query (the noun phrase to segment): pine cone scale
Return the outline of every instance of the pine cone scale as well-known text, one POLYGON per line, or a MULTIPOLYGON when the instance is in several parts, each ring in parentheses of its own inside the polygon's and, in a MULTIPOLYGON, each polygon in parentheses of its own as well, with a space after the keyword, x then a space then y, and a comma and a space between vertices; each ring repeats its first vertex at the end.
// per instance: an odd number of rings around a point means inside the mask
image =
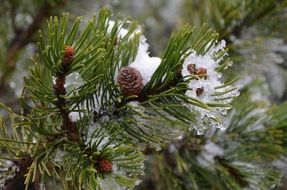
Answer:
POLYGON ((141 92, 143 88, 143 79, 139 71, 134 68, 126 66, 120 69, 119 76, 117 77, 117 81, 120 86, 122 92, 124 96, 139 95, 140 95, 141 92))

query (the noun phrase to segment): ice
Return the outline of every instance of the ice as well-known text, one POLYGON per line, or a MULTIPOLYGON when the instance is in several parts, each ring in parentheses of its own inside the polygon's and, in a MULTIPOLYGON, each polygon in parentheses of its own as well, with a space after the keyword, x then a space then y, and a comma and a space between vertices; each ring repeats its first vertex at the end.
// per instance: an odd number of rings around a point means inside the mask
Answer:
POLYGON ((219 44, 218 42, 217 45, 212 47, 211 48, 207 53, 207 55, 212 56, 216 53, 220 51, 224 50, 224 49, 226 45, 226 44, 225 40, 221 40, 219 44))
POLYGON ((109 175, 107 176, 103 179, 99 179, 99 183, 102 189, 105 189, 110 190, 108 189, 115 190, 124 190, 127 188, 123 187, 122 187, 117 183, 112 175, 109 175))
POLYGON ((70 92, 82 86, 83 84, 84 86, 84 82, 81 77, 79 73, 78 72, 74 72, 70 74, 66 77, 65 89, 66 88, 68 93, 69 92, 70 92))

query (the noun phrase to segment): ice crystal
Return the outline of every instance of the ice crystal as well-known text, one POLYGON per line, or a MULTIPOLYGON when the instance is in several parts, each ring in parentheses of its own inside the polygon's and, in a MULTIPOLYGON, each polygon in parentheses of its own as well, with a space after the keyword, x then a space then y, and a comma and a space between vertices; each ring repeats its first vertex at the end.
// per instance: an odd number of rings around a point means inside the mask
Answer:
POLYGON ((66 77, 66 81, 65 88, 66 88, 68 92, 76 89, 80 87, 84 84, 84 82, 81 77, 79 73, 78 72, 74 72, 72 73, 66 77))

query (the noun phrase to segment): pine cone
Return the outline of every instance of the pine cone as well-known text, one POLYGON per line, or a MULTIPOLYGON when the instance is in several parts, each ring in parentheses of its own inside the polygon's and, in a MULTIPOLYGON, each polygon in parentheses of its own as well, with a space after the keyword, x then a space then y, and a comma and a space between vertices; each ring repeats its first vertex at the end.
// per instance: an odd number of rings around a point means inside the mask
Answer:
POLYGON ((74 48, 71 46, 66 46, 64 49, 64 53, 63 64, 66 65, 70 64, 74 58, 74 48))
POLYGON ((104 172, 111 172, 112 170, 112 166, 113 166, 111 162, 107 160, 103 160, 99 162, 99 171, 104 172))
POLYGON ((125 96, 138 95, 136 96, 140 95, 141 92, 143 88, 143 79, 139 71, 134 68, 126 66, 126 67, 121 68, 119 72, 119 77, 118 75, 117 80, 119 84, 123 94, 125 96))

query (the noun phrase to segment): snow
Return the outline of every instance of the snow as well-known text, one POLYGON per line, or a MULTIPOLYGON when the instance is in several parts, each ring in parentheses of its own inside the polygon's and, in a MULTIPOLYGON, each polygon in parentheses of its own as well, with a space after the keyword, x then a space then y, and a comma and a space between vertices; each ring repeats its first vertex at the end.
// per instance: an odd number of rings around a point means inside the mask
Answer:
MULTIPOLYGON (((78 72, 74 72, 70 74, 66 77, 66 82, 64 86, 66 89, 68 94, 72 92, 74 96, 77 92, 77 89, 84 85, 84 81, 83 80, 78 72)), ((80 112, 75 111, 70 113, 69 114, 69 118, 70 116, 71 121, 76 122, 80 120, 80 112)), ((82 108, 85 109, 86 109, 86 107, 82 108)))
MULTIPOLYGON (((143 79, 143 85, 146 85, 150 80, 155 71, 161 63, 161 59, 158 57, 150 57, 149 54, 149 45, 146 41, 146 38, 142 35, 141 35, 136 57, 135 58, 135 59, 129 66, 134 68, 138 70, 140 73, 143 79)), ((123 23, 119 23, 120 28, 118 32, 118 38, 122 38, 126 36, 128 32, 128 30, 124 28, 122 28, 123 23)), ((109 21, 108 24, 108 28, 106 32, 111 33, 113 28, 115 24, 115 21, 109 21)), ((135 30, 135 32, 129 38, 133 38, 135 34, 139 34, 141 33, 141 29, 139 28, 135 30)), ((118 71, 117 70, 115 77, 116 80, 118 73, 118 71)))
POLYGON ((198 68, 203 68, 207 69, 207 77, 206 79, 203 77, 199 79, 193 80, 189 83, 189 88, 194 90, 188 90, 185 94, 191 97, 197 97, 196 93, 196 89, 199 88, 203 87, 205 89, 204 90, 203 94, 198 97, 204 102, 208 102, 212 99, 211 95, 215 92, 215 87, 222 85, 222 81, 221 83, 220 78, 222 74, 215 71, 215 70, 219 65, 219 61, 215 61, 212 56, 215 53, 222 49, 222 48, 225 43, 224 41, 224 43, 220 43, 219 46, 212 48, 204 55, 198 55, 193 51, 185 60, 183 64, 182 75, 184 77, 189 76, 191 75, 187 68, 188 64, 195 64, 197 69, 198 68))
POLYGON ((152 76, 160 64, 161 63, 161 59, 158 57, 151 57, 149 56, 149 52, 148 50, 149 46, 146 41, 146 38, 143 36, 141 36, 140 43, 138 49, 137 54, 134 61, 128 66, 130 66, 138 70, 140 73, 143 79, 143 85, 146 85, 150 80, 152 76))
POLYGON ((78 112, 72 112, 70 113, 69 114, 69 118, 70 118, 72 122, 76 122, 80 120, 80 113, 78 112))
MULTIPOLYGON (((207 53, 207 55, 212 56, 216 53, 221 51, 224 50, 225 46, 226 48, 226 44, 225 40, 221 40, 217 45, 212 47, 207 53)), ((209 46, 208 44, 207 48, 209 46)), ((225 55, 227 55, 226 53, 225 55)))
MULTIPOLYGON (((205 103, 219 103, 223 104, 230 103, 233 99, 235 97, 239 95, 238 89, 232 86, 228 86, 220 88, 217 88, 225 84, 223 84, 220 79, 222 75, 222 73, 217 72, 216 69, 226 54, 218 60, 214 58, 217 53, 223 50, 226 44, 224 40, 212 46, 204 55, 199 55, 192 49, 189 54, 184 61, 183 66, 181 73, 185 80, 189 80, 189 77, 195 77, 189 82, 188 86, 190 90, 187 90, 185 94, 190 97, 197 98, 201 101, 205 103), (188 65, 195 64, 195 69, 203 68, 207 70, 207 77, 201 77, 191 73, 188 69, 188 65), (199 88, 203 88, 203 93, 197 93, 197 89, 201 89, 199 88)), ((204 109, 196 106, 190 105, 186 105, 193 111, 198 111, 197 125, 191 127, 191 130, 195 129, 199 135, 204 133, 208 128, 213 127, 217 128, 224 129, 223 123, 224 117, 227 113, 227 111, 231 107, 227 107, 204 109)), ((210 43, 206 46, 209 47, 210 43)))
POLYGON ((223 156, 224 154, 224 150, 220 147, 214 143, 210 141, 211 142, 207 142, 204 147, 202 152, 196 158, 199 164, 204 167, 208 168, 212 167, 210 166, 215 163, 214 158, 217 156, 223 156))

